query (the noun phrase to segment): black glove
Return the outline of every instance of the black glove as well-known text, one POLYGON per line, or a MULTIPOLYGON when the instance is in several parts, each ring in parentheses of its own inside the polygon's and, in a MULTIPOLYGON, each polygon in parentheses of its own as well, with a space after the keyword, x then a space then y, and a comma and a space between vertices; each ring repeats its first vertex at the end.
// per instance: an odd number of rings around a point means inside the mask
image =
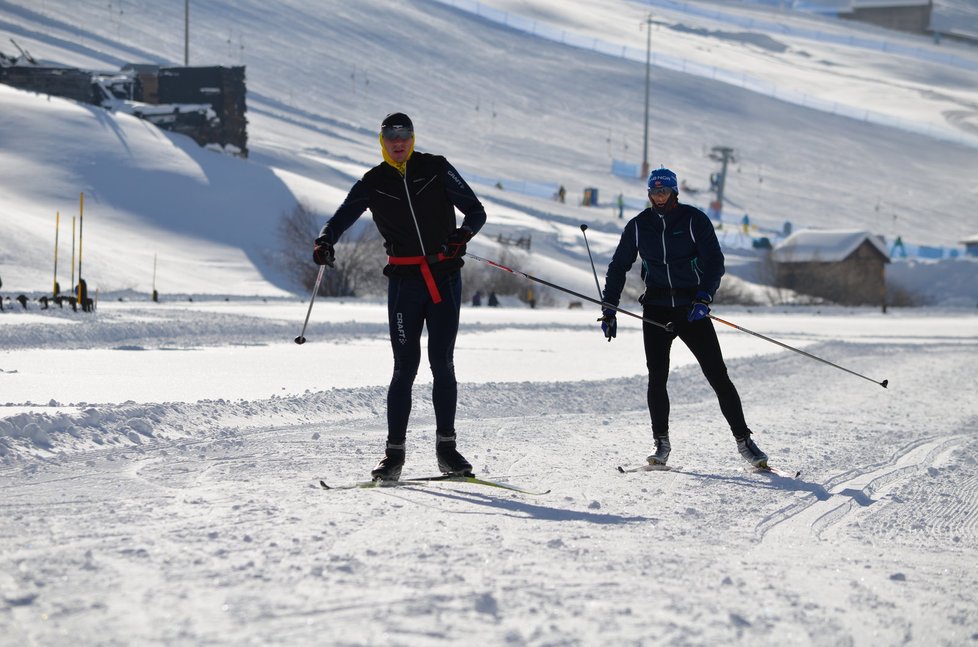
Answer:
POLYGON ((313 254, 314 262, 318 265, 325 265, 329 267, 334 267, 335 257, 334 247, 332 243, 328 242, 325 236, 321 236, 315 240, 315 246, 313 254))
POLYGON ((688 322, 695 322, 708 316, 710 312, 709 304, 712 302, 712 298, 707 291, 698 291, 692 303, 688 317, 688 322))
POLYGON ((616 310, 608 308, 602 310, 603 316, 596 321, 601 321, 601 328, 603 333, 609 342, 616 337, 617 325, 616 314, 616 310))
POLYGON ((447 237, 442 247, 442 253, 445 258, 455 258, 463 256, 466 251, 466 244, 474 237, 474 233, 468 226, 463 226, 458 228, 447 237))

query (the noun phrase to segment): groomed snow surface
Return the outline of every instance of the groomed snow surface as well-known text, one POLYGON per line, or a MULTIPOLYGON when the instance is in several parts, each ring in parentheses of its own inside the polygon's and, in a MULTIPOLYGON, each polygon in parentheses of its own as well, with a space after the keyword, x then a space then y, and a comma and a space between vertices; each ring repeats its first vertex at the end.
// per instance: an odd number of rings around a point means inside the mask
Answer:
MULTIPOLYGON (((814 309, 717 310, 716 315, 861 373, 866 381, 717 323, 725 355, 759 445, 786 471, 802 470, 799 478, 747 473, 705 380, 681 344, 675 346, 671 379, 674 471, 621 475, 615 466, 640 464, 651 447, 639 326, 624 320, 615 342, 605 343, 589 310, 464 308, 457 353, 460 447, 480 475, 551 493, 536 497, 465 484, 326 492, 316 483, 344 484, 365 479, 382 452, 390 361, 383 304, 317 301, 303 347, 293 343, 308 305, 297 300, 149 303, 104 302, 94 316, 58 311, 6 312, 0 319, 0 456, 0 557, 0 643, 7 645, 225 644, 436 645, 446 644, 961 645, 978 641, 978 558, 977 317, 969 311, 814 309)), ((435 474, 433 420, 426 366, 417 383, 405 477, 435 474)))

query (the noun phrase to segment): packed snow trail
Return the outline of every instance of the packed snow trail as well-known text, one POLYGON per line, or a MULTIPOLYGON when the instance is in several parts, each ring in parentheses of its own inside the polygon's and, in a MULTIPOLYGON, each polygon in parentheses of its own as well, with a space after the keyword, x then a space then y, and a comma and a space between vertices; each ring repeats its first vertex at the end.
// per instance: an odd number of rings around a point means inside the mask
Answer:
MULTIPOLYGON (((849 362, 894 376, 886 393, 822 368, 800 373, 798 359, 788 353, 729 362, 759 444, 782 464, 805 469, 798 480, 747 473, 698 368, 679 368, 672 377, 675 472, 620 474, 610 466, 642 458, 650 446, 642 378, 574 383, 465 384, 458 439, 478 474, 554 491, 544 498, 480 489, 407 488, 339 491, 324 497, 314 478, 327 473, 341 481, 363 479, 378 457, 385 432, 382 413, 369 408, 362 390, 314 395, 288 403, 286 410, 323 398, 315 419, 280 423, 283 417, 252 402, 186 404, 183 436, 164 430, 174 420, 161 416, 161 429, 141 443, 108 443, 99 450, 9 462, 0 472, 3 495, 0 632, 15 644, 53 644, 66 633, 82 643, 121 639, 144 643, 276 644, 306 642, 448 644, 476 634, 487 643, 637 642, 644 639, 711 644, 837 644, 841 642, 959 644, 972 638, 978 619, 970 593, 976 587, 978 484, 973 476, 978 450, 978 402, 949 396, 973 385, 978 369, 975 342, 844 345, 849 362), (232 409, 251 409, 252 427, 234 425, 232 409), (332 411, 324 404, 330 397, 360 406, 332 411)), ((423 395, 419 394, 404 476, 423 475, 435 470, 433 424, 423 395)))

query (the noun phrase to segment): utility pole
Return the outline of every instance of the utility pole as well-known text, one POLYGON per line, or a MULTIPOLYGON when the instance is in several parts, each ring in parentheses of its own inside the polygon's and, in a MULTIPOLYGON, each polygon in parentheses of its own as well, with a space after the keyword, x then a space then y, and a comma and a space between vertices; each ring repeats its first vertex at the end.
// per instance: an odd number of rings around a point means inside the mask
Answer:
POLYGON ((649 173, 648 150, 649 131, 650 65, 651 31, 652 18, 650 13, 646 19, 647 43, 646 69, 645 88, 645 110, 643 150, 642 175, 643 179, 647 178, 649 173))
POLYGON ((717 146, 712 148, 710 159, 721 162, 721 170, 715 183, 716 195, 715 202, 712 206, 718 218, 722 212, 723 196, 728 162, 735 162, 736 160, 733 155, 733 148, 721 146, 717 146))
POLYGON ((185 0, 185 36, 184 59, 184 66, 189 66, 189 20, 190 0, 185 0))
POLYGON ((79 222, 78 255, 78 283, 76 291, 76 297, 79 302, 83 303, 82 270, 82 255, 83 233, 84 193, 81 191, 79 201, 79 222))
POLYGON ((54 262, 53 298, 59 297, 59 287, 57 279, 58 249, 58 242, 60 226, 60 212, 56 211, 56 232, 55 239, 54 262))

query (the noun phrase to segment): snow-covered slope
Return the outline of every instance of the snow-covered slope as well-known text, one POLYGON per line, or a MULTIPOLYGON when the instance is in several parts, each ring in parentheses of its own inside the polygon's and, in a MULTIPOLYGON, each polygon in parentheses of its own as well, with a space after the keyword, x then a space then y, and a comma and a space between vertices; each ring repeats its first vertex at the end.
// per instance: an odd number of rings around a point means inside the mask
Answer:
MULTIPOLYGON (((41 292, 50 284, 55 211, 62 212, 62 260, 70 253, 66 219, 77 213, 78 193, 86 192, 85 261, 91 288, 150 291, 154 253, 159 257, 158 280, 166 293, 275 294, 292 286, 274 272, 275 222, 299 198, 329 216, 358 174, 378 161, 376 124, 390 110, 406 110, 415 118, 419 148, 446 154, 474 183, 490 209, 486 233, 535 231, 539 266, 552 268, 544 253, 567 268, 550 276, 586 289, 588 277, 576 224, 589 222, 599 263, 613 248, 620 225, 611 203, 618 192, 640 205, 643 183, 610 174, 612 160, 641 162, 645 65, 629 53, 644 55, 645 33, 640 29, 650 5, 612 0, 586 3, 494 1, 482 4, 433 2, 275 3, 250 1, 194 5, 191 18, 191 64, 246 64, 251 159, 225 158, 122 116, 4 89, 0 94, 0 261, 6 289, 41 292), (567 186, 572 205, 505 190, 524 181, 567 186), (587 209, 574 204, 587 186, 598 188, 602 207, 587 209), (506 211, 522 213, 514 223, 506 211)), ((912 244, 953 245, 978 227, 971 208, 977 198, 978 149, 968 144, 976 135, 978 95, 973 83, 976 50, 861 26, 769 7, 653 2, 650 163, 673 166, 693 189, 704 189, 717 164, 707 156, 714 145, 733 146, 737 155, 727 183, 726 217, 734 224, 747 212, 763 233, 781 231, 781 225, 862 228, 912 244), (825 112, 825 101, 899 119, 913 127, 891 127, 825 112), (920 133, 930 127, 960 135, 962 144, 920 133), (858 39, 853 46, 811 36, 811 32, 858 39), (797 104, 798 92, 809 94, 816 109, 797 104), (953 63, 936 62, 923 55, 953 55, 953 63), (716 68, 715 79, 702 75, 703 66, 716 68)), ((0 4, 0 38, 13 38, 37 59, 111 70, 132 61, 180 64, 183 52, 183 11, 147 2, 111 4, 83 1, 0 4)), ((705 206, 707 194, 688 192, 684 197, 705 206)))

